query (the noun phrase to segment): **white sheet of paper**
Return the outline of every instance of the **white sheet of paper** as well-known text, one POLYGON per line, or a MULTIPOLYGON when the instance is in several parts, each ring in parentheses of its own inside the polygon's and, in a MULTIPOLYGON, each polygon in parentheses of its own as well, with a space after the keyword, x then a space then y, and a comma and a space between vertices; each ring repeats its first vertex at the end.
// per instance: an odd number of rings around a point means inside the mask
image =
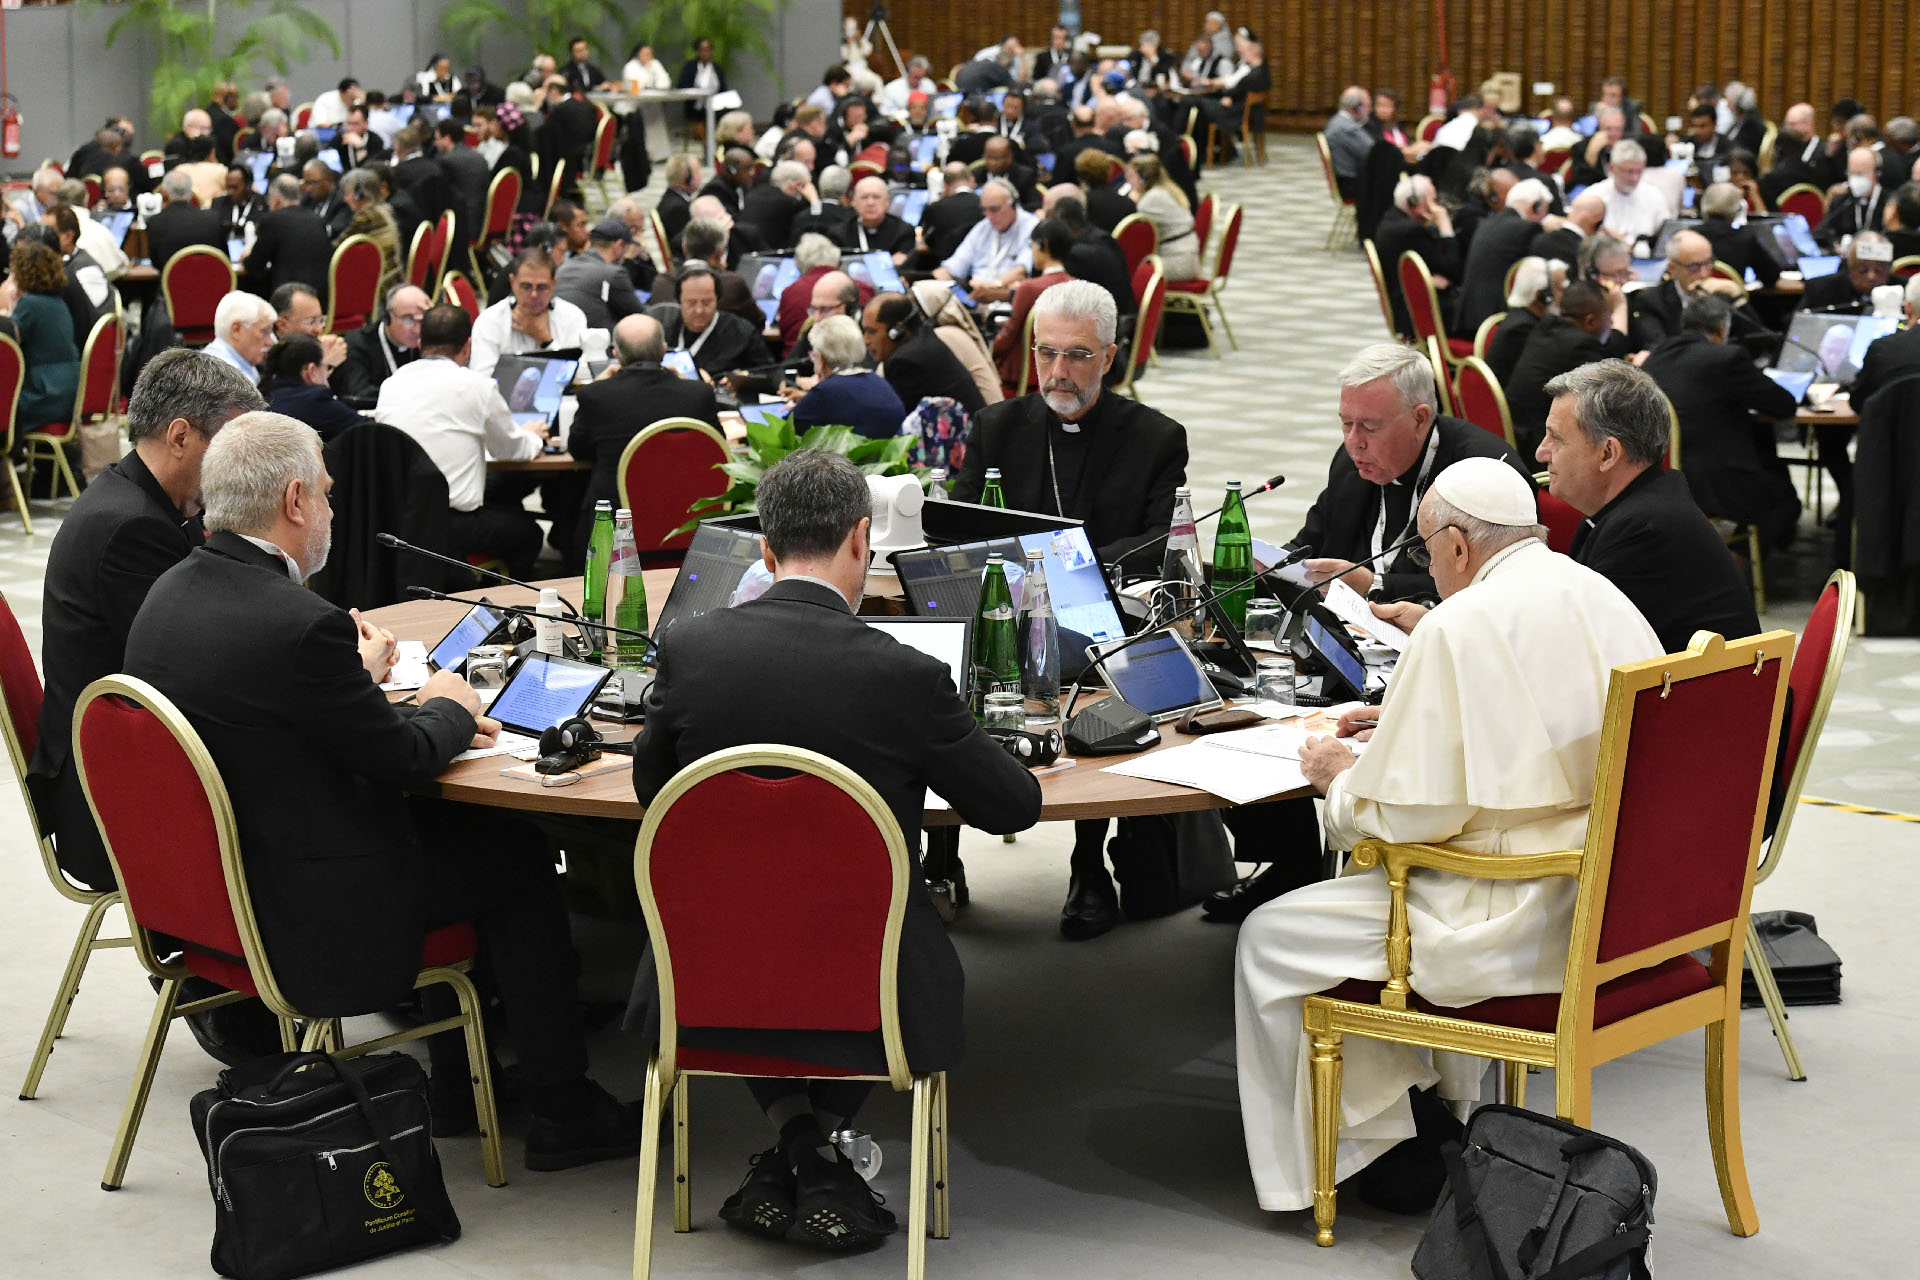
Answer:
POLYGON ((1397 652, 1404 650, 1409 635, 1374 615, 1366 600, 1342 579, 1335 579, 1329 586, 1324 603, 1342 621, 1358 629, 1378 643, 1397 652))
POLYGON ((388 681, 379 686, 383 691, 412 690, 423 687, 431 673, 427 664, 428 654, 425 644, 419 641, 398 641, 396 647, 396 659, 388 681))
POLYGON ((539 739, 533 737, 502 730, 493 747, 470 749, 453 758, 453 763, 508 754, 521 755, 529 751, 537 751, 539 739))
POLYGON ((1165 750, 1105 767, 1104 771, 1202 790, 1235 804, 1249 804, 1306 784, 1296 763, 1242 751, 1226 750, 1208 741, 1201 742, 1165 750))
MULTIPOLYGON (((1292 720, 1274 723, 1216 735, 1208 739, 1208 745, 1228 750, 1248 753, 1298 762, 1301 748, 1308 739, 1331 736, 1329 727, 1317 721, 1292 720)), ((1366 743, 1353 739, 1339 739, 1357 756, 1364 753, 1366 743)))

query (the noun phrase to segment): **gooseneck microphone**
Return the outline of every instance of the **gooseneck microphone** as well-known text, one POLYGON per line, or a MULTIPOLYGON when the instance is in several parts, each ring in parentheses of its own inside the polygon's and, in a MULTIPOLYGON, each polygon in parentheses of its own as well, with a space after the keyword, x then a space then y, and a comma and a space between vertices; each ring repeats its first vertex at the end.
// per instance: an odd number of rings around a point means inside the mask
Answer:
MULTIPOLYGON (((1171 538, 1173 531, 1170 527, 1168 532, 1130 549, 1119 559, 1124 562, 1143 552, 1164 543, 1171 538)), ((1285 475, 1274 475, 1260 485, 1242 494, 1243 501, 1250 498, 1276 489, 1286 482, 1285 475)), ((1195 518, 1194 524, 1197 525, 1220 514, 1224 509, 1224 505, 1195 518)))
MULTIPOLYGON (((390 533, 380 531, 376 536, 377 543, 390 549, 410 551, 436 561, 488 577, 495 580, 527 589, 537 594, 543 589, 535 585, 481 566, 472 565, 463 560, 454 558, 408 542, 390 533)), ((560 602, 576 615, 580 611, 563 596, 559 596, 560 602)), ((453 599, 457 597, 435 595, 430 598, 453 599)), ((408 587, 408 591, 415 591, 414 587, 408 587)), ((593 621, 594 626, 604 625, 593 621)))
POLYGON ((1356 562, 1325 578, 1306 584, 1287 601, 1286 608, 1289 615, 1293 613, 1298 604, 1310 593, 1358 569, 1390 557, 1408 547, 1424 541, 1423 536, 1416 533, 1378 553, 1363 560, 1356 562))
POLYGON ((485 599, 478 600, 445 593, 421 585, 410 585, 405 588, 408 594, 421 598, 458 603, 485 608, 495 612, 537 619, 542 618, 570 623, 579 628, 591 627, 598 630, 636 637, 653 643, 649 633, 589 619, 575 612, 567 612, 557 615, 541 614, 537 608, 499 604, 485 599))

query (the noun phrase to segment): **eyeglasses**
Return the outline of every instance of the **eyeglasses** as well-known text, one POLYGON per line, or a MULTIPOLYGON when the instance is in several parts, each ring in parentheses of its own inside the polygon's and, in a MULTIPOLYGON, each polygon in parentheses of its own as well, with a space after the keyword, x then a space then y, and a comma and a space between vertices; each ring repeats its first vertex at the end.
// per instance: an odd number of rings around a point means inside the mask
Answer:
POLYGON ((810 317, 823 317, 844 314, 844 304, 835 303, 826 305, 809 305, 806 310, 810 317))
POLYGON ((1684 262, 1677 260, 1670 260, 1670 267, 1682 271, 1694 274, 1703 274, 1712 270, 1715 261, 1711 257, 1695 262, 1684 262))
POLYGON ((1432 551, 1429 544, 1431 539, 1447 529, 1455 529, 1459 527, 1448 523, 1435 530, 1431 534, 1423 535, 1419 541, 1408 546, 1406 552, 1408 563, 1421 570, 1430 569, 1432 561, 1432 551))
POLYGON ((1033 349, 1037 361, 1044 366, 1065 359, 1071 367, 1086 368, 1101 354, 1081 348, 1062 350, 1037 343, 1033 349))

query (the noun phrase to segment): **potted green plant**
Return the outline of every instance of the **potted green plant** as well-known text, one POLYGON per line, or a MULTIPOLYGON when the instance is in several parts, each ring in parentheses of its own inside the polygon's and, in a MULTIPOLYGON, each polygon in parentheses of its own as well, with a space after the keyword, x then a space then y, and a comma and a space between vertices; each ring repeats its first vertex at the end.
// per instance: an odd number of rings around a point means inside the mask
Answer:
POLYGON ((717 465, 733 480, 728 490, 715 498, 698 500, 690 509, 691 519, 675 533, 693 529, 705 518, 754 511, 758 484, 768 470, 787 455, 801 449, 818 449, 847 457, 866 475, 883 476, 914 474, 925 484, 926 468, 913 466, 909 461, 916 438, 906 435, 874 440, 858 435, 849 426, 819 425, 800 435, 785 417, 765 423, 748 423, 746 456, 717 465))

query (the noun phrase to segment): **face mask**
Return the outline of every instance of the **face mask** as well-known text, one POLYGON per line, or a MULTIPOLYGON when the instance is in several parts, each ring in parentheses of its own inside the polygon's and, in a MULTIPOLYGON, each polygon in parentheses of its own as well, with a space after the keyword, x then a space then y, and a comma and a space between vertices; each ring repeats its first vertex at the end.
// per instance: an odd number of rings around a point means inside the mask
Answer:
POLYGON ((1868 175, 1850 175, 1847 181, 1849 190, 1853 197, 1857 199, 1867 199, 1873 187, 1873 179, 1868 175))

